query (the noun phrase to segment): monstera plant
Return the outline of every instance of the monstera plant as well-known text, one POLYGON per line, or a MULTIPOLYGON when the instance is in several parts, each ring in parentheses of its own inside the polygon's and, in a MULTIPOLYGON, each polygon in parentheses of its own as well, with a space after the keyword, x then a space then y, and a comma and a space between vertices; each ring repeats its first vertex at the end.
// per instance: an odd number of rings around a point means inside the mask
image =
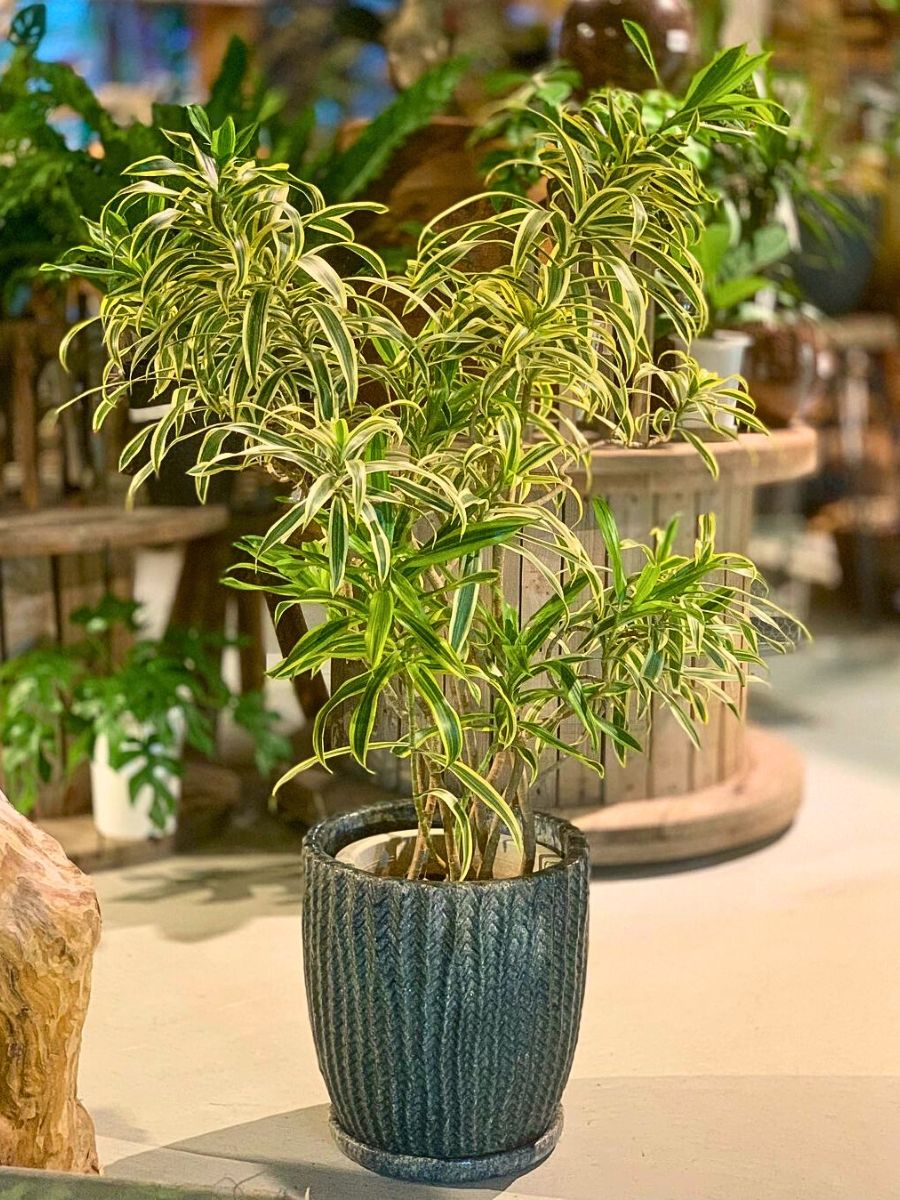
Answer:
MULTIPOLYGON (((346 755, 364 767, 378 748, 410 761, 412 786, 408 801, 329 819, 308 835, 305 852, 304 946, 307 989, 319 1060, 333 1099, 332 1128, 345 1153, 375 1169, 421 1179, 474 1179, 521 1169, 550 1152, 561 1130, 559 1101, 574 1049, 584 984, 588 862, 584 839, 570 824, 532 811, 529 795, 545 747, 596 766, 601 739, 638 753, 634 728, 657 706, 669 706, 689 732, 703 723, 707 704, 757 659, 765 602, 750 597, 751 562, 715 551, 713 521, 702 521, 691 553, 674 552, 675 522, 662 524, 637 570, 627 571, 613 515, 597 502, 609 567, 599 568, 561 515, 563 501, 580 502, 575 476, 589 469, 590 428, 607 427, 624 441, 666 436, 692 412, 715 417, 734 397, 684 357, 651 405, 648 313, 662 305, 688 340, 705 317, 699 266, 689 253, 702 187, 691 162, 647 141, 632 103, 613 92, 580 113, 547 113, 539 134, 545 199, 495 192, 492 205, 452 209, 427 226, 406 272, 394 276, 352 233, 353 204, 332 205, 281 166, 241 159, 230 122, 204 137, 173 134, 171 155, 142 161, 68 266, 105 290, 100 318, 109 359, 96 412, 100 423, 124 400, 137 372, 171 402, 165 416, 131 442, 126 460, 148 449, 147 475, 183 437, 198 437, 196 483, 202 495, 214 475, 252 464, 269 469, 282 486, 285 507, 264 536, 248 540, 230 582, 277 596, 276 620, 310 602, 325 612, 274 669, 278 677, 317 671, 333 659, 349 660, 356 672, 335 690, 313 728, 314 760, 329 766, 346 755), (540 573, 550 596, 528 620, 507 602, 503 579, 524 564, 540 573), (391 736, 374 735, 379 705, 394 716, 391 736), (187 432, 196 412, 204 413, 204 431, 187 432), (620 171, 609 170, 609 145, 620 155, 620 171)), ((669 129, 753 115, 755 101, 743 92, 753 61, 739 54, 687 99, 669 129)))

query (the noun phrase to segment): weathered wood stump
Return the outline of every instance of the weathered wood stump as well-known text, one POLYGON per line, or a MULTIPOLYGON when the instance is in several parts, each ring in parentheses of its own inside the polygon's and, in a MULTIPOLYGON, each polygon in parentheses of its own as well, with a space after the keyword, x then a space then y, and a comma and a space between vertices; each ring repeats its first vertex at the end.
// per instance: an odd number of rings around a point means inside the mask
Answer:
POLYGON ((0 1165, 98 1174, 99 1170, 93 1123, 77 1097, 77 1079, 82 1031, 90 995, 92 956, 100 935, 100 912, 92 883, 68 860, 57 842, 18 813, 0 793, 0 1074, 0 1165))

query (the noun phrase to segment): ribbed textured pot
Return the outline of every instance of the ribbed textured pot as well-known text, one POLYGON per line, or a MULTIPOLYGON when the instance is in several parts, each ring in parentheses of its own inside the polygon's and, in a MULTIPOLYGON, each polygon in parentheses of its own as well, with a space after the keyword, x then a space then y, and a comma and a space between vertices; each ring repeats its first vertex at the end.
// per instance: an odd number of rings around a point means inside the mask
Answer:
POLYGON ((303 933, 306 988, 318 1060, 332 1100, 332 1130, 343 1152, 369 1168, 400 1177, 436 1182, 465 1182, 524 1170, 550 1153, 561 1131, 560 1100, 571 1066, 580 1021, 586 968, 589 858, 585 838, 573 825, 553 817, 537 815, 538 841, 562 854, 562 862, 531 877, 485 882, 441 883, 378 877, 334 859, 340 849, 366 836, 415 827, 414 808, 397 802, 327 819, 308 833, 305 844, 303 933))

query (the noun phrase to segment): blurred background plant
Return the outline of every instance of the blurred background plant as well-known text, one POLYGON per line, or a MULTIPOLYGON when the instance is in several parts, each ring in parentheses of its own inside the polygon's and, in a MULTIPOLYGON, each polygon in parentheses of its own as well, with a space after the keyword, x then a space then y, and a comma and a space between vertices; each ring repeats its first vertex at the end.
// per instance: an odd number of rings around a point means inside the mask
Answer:
POLYGON ((215 725, 225 712, 252 737, 256 768, 266 777, 291 758, 291 745, 278 730, 279 719, 257 691, 234 695, 221 676, 221 660, 228 639, 196 629, 171 629, 159 638, 141 637, 141 604, 107 595, 95 606, 74 611, 71 619, 82 631, 82 638, 66 646, 37 646, 0 664, 0 762, 5 790, 20 811, 31 812, 41 787, 55 778, 64 780, 93 755, 99 738, 105 740, 110 764, 116 771, 127 771, 132 799, 140 788, 149 788, 153 796, 150 820, 161 829, 177 803, 172 782, 183 774, 182 748, 186 744, 204 756, 216 755, 215 725), (124 633, 128 649, 116 652, 124 633))
MULTIPOLYGON (((18 11, 7 34, 11 49, 0 84, 0 316, 27 307, 36 270, 84 239, 84 219, 95 219, 119 186, 125 166, 164 148, 163 130, 184 131, 189 128, 185 106, 153 102, 148 120, 117 121, 84 79, 66 63, 44 61, 39 52, 47 31, 46 5, 37 3, 18 11)), ((331 200, 354 199, 376 180, 408 137, 449 105, 466 66, 461 59, 437 64, 394 100, 347 145, 317 127, 315 106, 309 105, 288 116, 286 92, 272 86, 253 67, 249 47, 240 38, 231 38, 204 107, 211 123, 217 126, 230 117, 238 129, 253 127, 260 156, 288 162, 295 176, 315 182, 331 200)))

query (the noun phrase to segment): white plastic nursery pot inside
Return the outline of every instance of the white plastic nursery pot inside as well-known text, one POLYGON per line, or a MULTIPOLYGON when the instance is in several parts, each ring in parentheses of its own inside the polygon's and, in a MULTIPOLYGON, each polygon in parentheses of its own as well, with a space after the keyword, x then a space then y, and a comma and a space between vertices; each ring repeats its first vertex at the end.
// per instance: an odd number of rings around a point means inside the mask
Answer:
POLYGON ((150 815, 153 798, 152 790, 146 786, 139 787, 133 800, 130 791, 130 779, 142 768, 139 761, 117 769, 110 764, 108 739, 103 734, 97 738, 90 767, 93 815, 94 823, 101 836, 118 841, 143 841, 173 834, 177 826, 177 805, 181 792, 181 777, 165 772, 165 784, 176 800, 176 809, 169 813, 163 828, 153 823, 150 815))
MULTIPOLYGON (((370 835, 348 844, 340 849, 335 856, 337 861, 346 863, 368 873, 384 877, 404 878, 411 859, 417 834, 416 829, 410 828, 393 832, 370 835)), ((493 879, 516 878, 521 872, 521 856, 509 834, 504 831, 500 837, 493 868, 493 879)), ((538 872, 559 863, 562 856, 553 848, 539 844, 536 852, 534 870, 538 872)), ((444 833, 434 832, 431 837, 438 854, 444 855, 444 833)))

